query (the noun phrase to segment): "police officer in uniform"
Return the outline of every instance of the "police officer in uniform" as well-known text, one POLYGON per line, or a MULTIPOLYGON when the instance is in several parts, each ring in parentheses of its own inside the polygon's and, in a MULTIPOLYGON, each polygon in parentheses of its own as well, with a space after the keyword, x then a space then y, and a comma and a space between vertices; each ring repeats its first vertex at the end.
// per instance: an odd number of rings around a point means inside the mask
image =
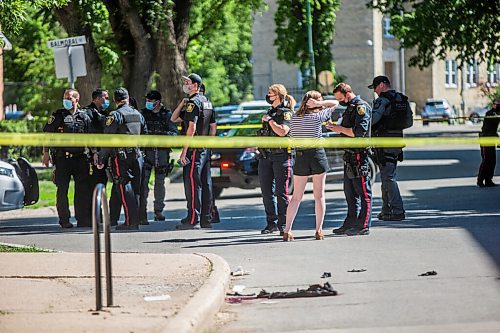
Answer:
MULTIPOLYGON (((344 158, 344 181, 343 186, 347 204, 348 212, 343 224, 340 228, 334 229, 333 233, 338 235, 345 234, 349 236, 360 235, 368 235, 371 222, 371 203, 372 195, 369 171, 368 150, 364 148, 351 148, 345 149, 344 158)), ((371 110, 369 104, 354 94, 351 87, 347 84, 342 82, 335 87, 333 92, 340 105, 347 106, 338 125, 331 123, 327 124, 327 128, 340 134, 345 137, 366 137, 369 135, 371 110)))
MULTIPOLYGON (((403 206, 403 202, 396 179, 397 162, 403 160, 403 155, 402 148, 398 147, 392 148, 375 148, 375 159, 380 171, 381 181, 382 197, 383 203, 381 211, 377 216, 379 220, 390 221, 400 221, 405 219, 405 211, 403 206)), ((391 104, 391 100, 396 99, 401 99, 403 95, 397 93, 391 87, 389 79, 385 76, 378 76, 373 79, 373 83, 367 87, 371 89, 379 96, 374 102, 372 121, 372 132, 374 137, 403 137, 402 120, 396 122, 392 121, 391 113, 392 109, 391 104)))
MULTIPOLYGON (((68 198, 68 194, 69 184, 72 176, 75 182, 74 201, 75 216, 78 227, 87 227, 91 226, 91 211, 88 206, 89 201, 89 188, 87 183, 89 171, 88 154, 87 148, 83 147, 51 148, 50 153, 48 148, 44 146, 42 162, 45 166, 49 167, 51 155, 54 168, 53 180, 57 187, 56 200, 57 210, 60 224, 62 228, 72 228, 73 224, 70 221, 70 214, 68 198)), ((63 109, 59 109, 52 114, 43 130, 44 132, 77 133, 88 133, 90 129, 90 120, 86 113, 77 108, 80 96, 77 90, 73 89, 68 89, 64 92, 63 103, 63 109)))
MULTIPOLYGON (((174 167, 170 160, 170 156, 171 148, 144 147, 144 162, 142 174, 140 204, 139 208, 140 220, 140 224, 149 225, 147 215, 147 202, 149 191, 149 182, 152 170, 154 169, 155 180, 154 181, 154 221, 164 221, 165 217, 163 214, 165 195, 165 179, 168 172, 169 166, 174 167)), ((152 90, 145 95, 146 100, 145 107, 142 111, 149 134, 156 135, 177 135, 178 131, 175 123, 171 122, 171 111, 165 108, 161 102, 162 96, 158 91, 152 90)))
MULTIPOLYGON (((188 214, 176 228, 179 230, 196 229, 200 224, 202 228, 211 228, 210 219, 211 219, 212 191, 212 183, 210 171, 210 149, 204 148, 189 148, 185 145, 180 156, 179 162, 183 167, 183 175, 188 214)), ((172 122, 183 122, 186 136, 190 137, 200 135, 204 136, 215 135, 216 131, 216 123, 212 105, 204 95, 199 94, 199 90, 202 83, 202 78, 197 74, 193 73, 188 76, 183 76, 184 81, 183 90, 189 97, 182 100, 174 111, 172 117, 172 122)))
MULTIPOLYGON (((476 184, 480 187, 494 187, 498 185, 493 182, 493 180, 496 164, 496 146, 481 146, 481 150, 482 162, 480 166, 476 184)), ((500 98, 497 98, 494 102, 493 108, 486 112, 481 131, 479 135, 482 137, 498 137, 498 128, 500 121, 500 98)))
MULTIPOLYGON (((113 183, 112 192, 110 200, 110 219, 112 225, 116 225, 120 214, 121 205, 123 205, 125 216, 125 220, 124 224, 116 226, 116 230, 138 230, 139 222, 139 214, 138 210, 141 178, 142 160, 142 155, 140 151, 137 147, 125 147, 121 148, 102 148, 96 156, 96 166, 101 169, 104 168, 104 161, 109 158, 108 164, 113 183)), ((105 134, 121 134, 138 135, 146 133, 147 130, 144 119, 140 112, 136 110, 129 105, 129 96, 128 91, 124 88, 117 88, 114 93, 114 100, 117 106, 116 110, 111 112, 106 119, 104 131, 105 134)))
MULTIPOLYGON (((283 235, 286 222, 286 213, 289 201, 289 193, 293 171, 292 172, 293 158, 290 148, 261 148, 258 169, 259 178, 266 215, 267 225, 261 232, 263 234, 268 234, 278 231, 283 235)), ((281 137, 288 136, 290 129, 290 123, 295 103, 294 98, 287 94, 286 88, 280 84, 274 84, 269 87, 266 99, 271 106, 266 115, 262 117, 263 126, 258 132, 259 136, 281 137)))
MULTIPOLYGON (((110 105, 109 96, 108 91, 101 88, 98 88, 92 92, 92 102, 87 106, 84 109, 91 121, 91 132, 102 134, 104 131, 105 123, 105 119, 108 114, 107 111, 110 105)), ((108 180, 105 169, 99 169, 92 163, 90 171, 90 180, 91 192, 98 183, 106 184, 108 180)), ((99 148, 92 148, 91 150, 93 154, 98 152, 99 148)))

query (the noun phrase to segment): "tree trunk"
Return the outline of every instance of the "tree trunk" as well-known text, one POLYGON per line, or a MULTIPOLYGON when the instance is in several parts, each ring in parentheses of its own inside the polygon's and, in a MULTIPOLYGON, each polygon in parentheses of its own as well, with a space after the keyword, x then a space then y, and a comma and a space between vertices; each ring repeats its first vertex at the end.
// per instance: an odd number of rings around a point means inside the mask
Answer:
POLYGON ((92 100, 91 95, 94 90, 100 86, 102 71, 102 64, 97 51, 92 35, 91 29, 88 25, 84 24, 80 18, 78 10, 75 5, 75 2, 70 2, 67 6, 60 8, 56 8, 54 12, 57 19, 61 24, 69 36, 86 35, 88 44, 84 45, 87 74, 86 76, 77 78, 75 87, 77 88, 80 94, 80 105, 84 106, 89 104, 92 100))

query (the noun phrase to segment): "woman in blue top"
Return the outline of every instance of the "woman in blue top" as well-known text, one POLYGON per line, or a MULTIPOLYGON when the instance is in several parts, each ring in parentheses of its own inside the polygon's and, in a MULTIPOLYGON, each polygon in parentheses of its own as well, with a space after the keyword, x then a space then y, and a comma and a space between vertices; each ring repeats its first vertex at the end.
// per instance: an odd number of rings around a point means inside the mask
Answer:
MULTIPOLYGON (((294 240, 291 231, 292 225, 302 199, 308 179, 311 175, 313 180, 313 191, 315 202, 316 228, 315 238, 318 240, 324 239, 322 228, 326 206, 324 192, 326 172, 329 168, 326 154, 324 148, 303 148, 297 147, 295 163, 293 168, 294 178, 294 192, 291 200, 288 206, 286 216, 286 226, 284 231, 283 240, 288 241, 294 240)), ((290 136, 294 138, 305 138, 321 140, 322 132, 322 125, 325 121, 329 121, 332 113, 338 105, 338 101, 323 101, 321 93, 317 91, 309 91, 304 96, 298 111, 292 117, 290 131, 290 136)))

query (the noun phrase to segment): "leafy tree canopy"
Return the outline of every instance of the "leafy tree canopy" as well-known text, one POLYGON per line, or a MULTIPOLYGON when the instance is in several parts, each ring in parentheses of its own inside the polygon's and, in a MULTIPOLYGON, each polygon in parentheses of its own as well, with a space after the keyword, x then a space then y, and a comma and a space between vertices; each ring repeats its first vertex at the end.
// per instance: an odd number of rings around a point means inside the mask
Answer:
POLYGON ((482 62, 498 63, 500 55, 500 2, 488 0, 449 0, 445 1, 427 0, 373 0, 368 3, 369 8, 374 8, 391 17, 391 33, 400 39, 404 39, 402 46, 406 48, 417 48, 417 54, 410 59, 410 65, 422 68, 429 66, 436 58, 444 60, 448 52, 453 51, 457 52, 457 61, 461 67, 472 59, 482 62))
MULTIPOLYGON (((307 26, 306 8, 305 1, 301 0, 278 0, 278 7, 275 18, 277 38, 274 43, 277 49, 279 59, 287 62, 299 65, 302 71, 310 67, 310 62, 308 49, 307 26)), ((311 0, 312 33, 313 37, 313 46, 315 58, 315 66, 318 73, 323 70, 332 70, 333 68, 331 49, 331 45, 333 41, 334 29, 336 14, 340 6, 339 0, 311 0)))

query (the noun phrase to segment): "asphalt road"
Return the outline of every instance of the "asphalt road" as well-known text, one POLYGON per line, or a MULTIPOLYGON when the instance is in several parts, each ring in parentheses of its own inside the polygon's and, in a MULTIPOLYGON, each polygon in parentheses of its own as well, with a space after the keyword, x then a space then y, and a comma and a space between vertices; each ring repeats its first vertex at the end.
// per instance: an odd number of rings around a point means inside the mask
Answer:
MULTIPOLYGON (((170 184, 167 188, 166 222, 142 227, 140 232, 116 233, 112 235, 113 250, 121 252, 182 253, 211 252, 223 256, 234 270, 240 265, 251 274, 234 278, 233 285, 245 285, 245 293, 257 293, 262 289, 269 291, 292 291, 317 283, 330 282, 340 295, 333 297, 289 299, 262 303, 259 299, 238 304, 227 304, 219 315, 212 331, 229 332, 328 332, 338 330, 351 332, 500 332, 500 188, 478 188, 474 183, 480 161, 479 148, 474 146, 435 146, 429 147, 408 147, 398 170, 398 176, 408 218, 401 222, 381 222, 373 220, 370 236, 336 237, 329 232, 343 221, 346 208, 341 183, 327 184, 327 209, 324 228, 328 235, 324 241, 314 241, 314 205, 311 188, 306 193, 294 226, 295 242, 281 242, 278 235, 261 235, 259 231, 266 223, 259 190, 225 190, 217 204, 223 220, 211 230, 175 231, 175 225, 185 214, 182 184, 170 184), (436 276, 422 277, 418 275, 434 269, 436 276), (321 279, 323 272, 331 272, 332 278, 321 279), (359 273, 347 272, 353 269, 366 269, 359 273)), ((89 229, 62 231, 58 226, 54 210, 47 209, 37 211, 0 213, 0 241, 74 252, 92 251, 92 235, 89 229)), ((432 124, 426 128, 416 127, 410 132, 416 135, 469 135, 478 130, 477 126, 444 126, 432 124)), ((373 214, 378 213, 381 205, 379 182, 374 187, 373 214)))

